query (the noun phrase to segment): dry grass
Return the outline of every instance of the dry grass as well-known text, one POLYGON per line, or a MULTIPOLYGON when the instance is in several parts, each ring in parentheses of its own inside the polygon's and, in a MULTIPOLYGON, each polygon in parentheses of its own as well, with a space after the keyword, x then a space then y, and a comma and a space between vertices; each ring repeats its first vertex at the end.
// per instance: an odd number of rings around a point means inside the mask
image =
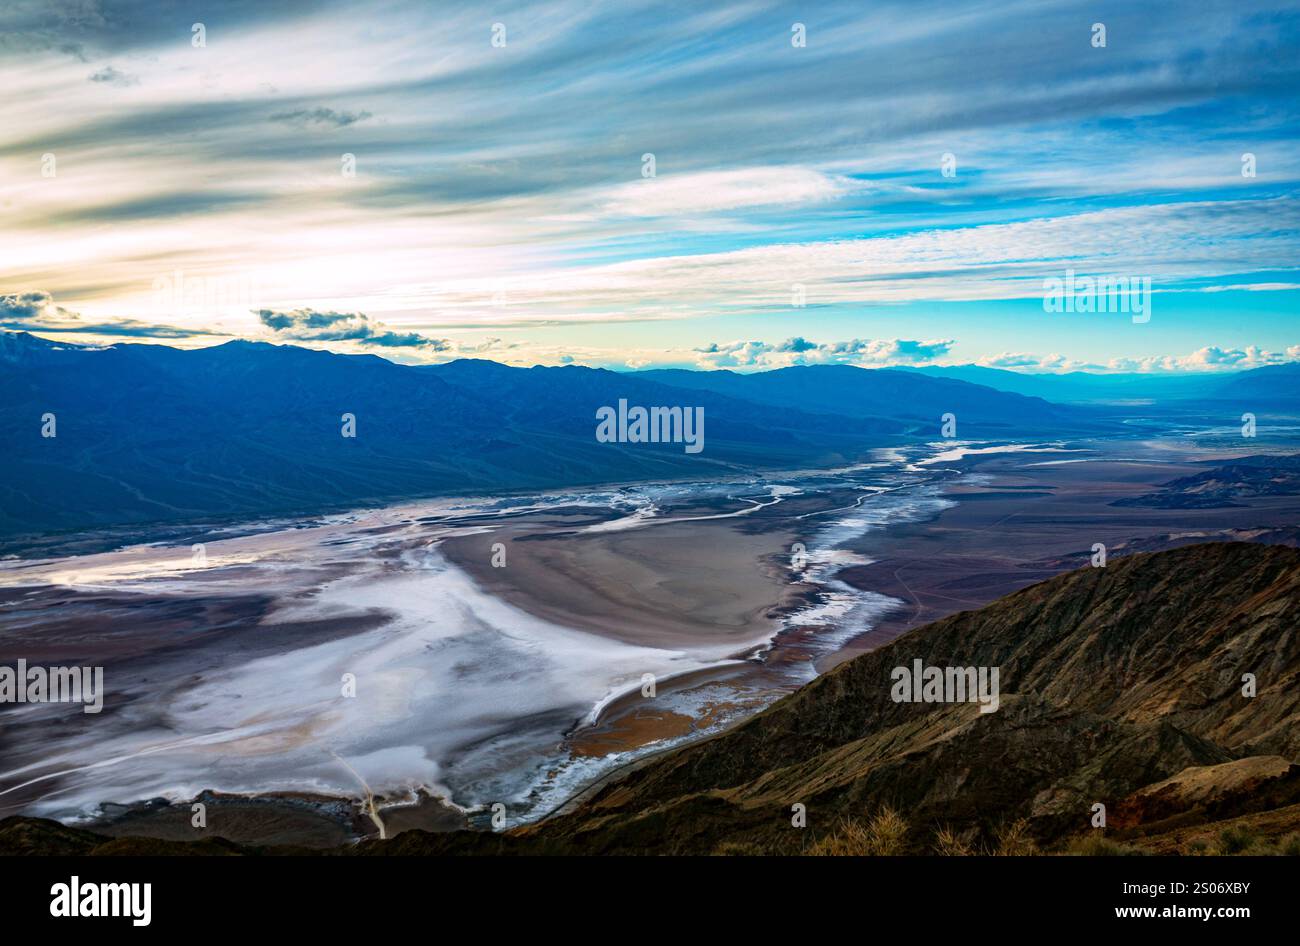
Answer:
POLYGON ((1110 839, 1099 833, 1090 833, 1082 837, 1072 839, 1066 848, 1066 854, 1081 856, 1139 856, 1148 853, 1141 848, 1110 839))
POLYGON ((761 856, 771 853, 760 845, 752 842, 728 840, 720 842, 712 851, 713 856, 761 856))
POLYGON ((1005 823, 999 827, 996 833, 996 845, 991 853, 995 856, 1021 856, 1036 855, 1040 852, 1036 843, 1030 835, 1028 820, 1023 818, 1009 823, 1005 823))
POLYGON ((1294 833, 1271 839, 1265 838, 1244 827, 1234 826, 1223 829, 1214 843, 1198 841, 1189 846, 1189 853, 1199 855, 1222 855, 1275 856, 1300 856, 1300 834, 1294 833))
MULTIPOLYGON (((830 833, 821 837, 807 850, 808 854, 818 856, 894 856, 906 853, 906 841, 909 830, 908 822, 891 806, 883 806, 868 820, 849 817, 842 819, 830 833)), ((933 836, 932 847, 934 853, 944 856, 970 856, 978 854, 1000 856, 1024 856, 1042 854, 1029 832, 1029 823, 1025 818, 1002 825, 996 833, 994 848, 977 849, 957 831, 948 826, 940 827, 933 836)))
POLYGON ((933 852, 940 856, 971 856, 975 854, 974 848, 959 834, 949 826, 942 826, 935 832, 933 844, 933 852))
MULTIPOLYGON (((845 817, 806 850, 807 854, 817 856, 895 856, 907 853, 908 823, 896 809, 885 805, 869 818, 845 817)), ((1034 856, 1044 854, 1030 833, 1030 821, 1023 818, 1001 824, 994 833, 992 845, 978 845, 969 838, 971 831, 961 832, 949 825, 939 826, 932 835, 931 852, 939 856, 1034 856)), ((1300 856, 1300 832, 1270 839, 1239 825, 1223 828, 1212 841, 1198 840, 1188 846, 1186 854, 1223 855, 1300 856)), ((1064 848, 1056 848, 1054 852, 1075 856, 1142 856, 1151 853, 1137 844, 1115 840, 1096 830, 1070 839, 1064 848)), ((720 854, 758 854, 746 845, 725 842, 714 852, 720 854)))
POLYGON ((897 811, 885 805, 867 822, 852 818, 843 819, 833 833, 821 838, 809 848, 808 854, 816 856, 894 856, 902 854, 909 825, 897 811))

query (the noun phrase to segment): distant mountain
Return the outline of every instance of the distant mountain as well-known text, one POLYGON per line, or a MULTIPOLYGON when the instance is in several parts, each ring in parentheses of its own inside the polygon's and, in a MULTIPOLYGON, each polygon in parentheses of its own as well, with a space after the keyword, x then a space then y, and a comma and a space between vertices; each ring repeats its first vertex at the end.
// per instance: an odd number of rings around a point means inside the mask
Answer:
POLYGON ((0 331, 0 366, 32 366, 55 363, 54 359, 67 359, 76 357, 75 352, 93 353, 94 349, 83 346, 58 343, 22 332, 8 331, 0 331))
POLYGON ((0 475, 0 535, 279 515, 301 515, 424 496, 542 489, 591 483, 703 477, 761 469, 853 463, 873 448, 914 439, 939 439, 943 413, 957 415, 959 438, 1059 436, 1100 429, 1106 423, 1093 413, 949 379, 841 366, 787 369, 750 376, 721 372, 615 372, 578 366, 518 368, 477 359, 438 365, 399 365, 372 355, 349 355, 239 340, 196 351, 134 343, 99 348, 52 342, 20 332, 0 336, 0 422, 8 453, 0 475), (601 443, 595 437, 598 407, 617 408, 621 399, 630 406, 703 408, 706 448, 690 455, 681 443, 601 443), (355 416, 356 438, 342 438, 342 415, 355 416), (43 437, 44 416, 55 417, 55 437, 43 437))
POLYGON ((417 496, 526 489, 597 482, 710 475, 764 463, 844 461, 879 443, 883 430, 863 421, 840 427, 822 418, 696 394, 593 369, 500 369, 467 365, 450 384, 436 372, 398 365, 374 356, 346 356, 301 348, 237 341, 195 351, 126 343, 100 350, 53 344, 13 332, 0 337, 0 419, 7 445, 6 462, 0 472, 0 534, 222 517, 307 513, 417 496), (596 409, 622 397, 649 405, 699 404, 705 407, 705 450, 689 456, 680 444, 609 444, 595 441, 596 409), (355 416, 357 437, 341 436, 344 413, 355 416), (42 437, 42 417, 54 414, 57 436, 42 437))
POLYGON ((1222 381, 1222 376, 1205 373, 1170 375, 1135 373, 1100 374, 1079 371, 1055 374, 1049 373, 1025 373, 976 365, 928 366, 901 369, 936 377, 954 378, 984 385, 1003 391, 1038 397, 1061 403, 1109 403, 1132 401, 1204 398, 1211 395, 1222 381))
POLYGON ((728 443, 742 455, 746 443, 765 449, 788 435, 775 435, 775 430, 800 431, 815 437, 834 436, 843 431, 842 422, 846 415, 856 418, 850 430, 883 438, 898 436, 907 427, 896 418, 866 418, 840 411, 836 417, 817 416, 800 405, 764 402, 721 391, 706 391, 655 379, 639 373, 622 373, 576 366, 516 368, 489 361, 465 359, 416 369, 473 395, 490 396, 511 423, 529 429, 548 430, 592 439, 595 407, 625 399, 631 404, 704 406, 709 439, 728 443))
POLYGON ((1229 374, 1203 372, 1172 374, 1150 373, 1092 373, 1079 371, 1062 373, 1025 373, 977 365, 927 366, 899 369, 932 377, 951 378, 987 386, 1002 391, 1043 398, 1057 403, 1090 403, 1097 404, 1139 401, 1171 402, 1188 401, 1231 401, 1253 398, 1265 405, 1288 404, 1300 401, 1300 364, 1287 364, 1246 370, 1229 374))
POLYGON ((50 342, 26 333, 0 333, 0 424, 7 443, 7 461, 0 471, 0 536, 124 525, 314 513, 421 496, 511 491, 610 482, 702 477, 767 468, 822 466, 853 462, 873 448, 911 438, 938 439, 941 412, 952 411, 959 417, 959 436, 1032 434, 1034 427, 1048 424, 1056 435, 1093 423, 1085 413, 956 381, 835 367, 780 372, 717 386, 686 372, 660 377, 571 366, 518 368, 472 359, 434 366, 402 366, 372 355, 349 356, 302 348, 241 341, 193 350, 130 343, 98 348, 50 342), (682 443, 601 443, 595 437, 597 411, 625 400, 629 406, 703 408, 705 450, 687 454, 682 443), (356 438, 341 436, 343 414, 355 416, 356 438), (56 437, 41 436, 45 416, 53 414, 56 437))
POLYGON ((1243 402, 1243 409, 1249 409, 1252 402, 1266 404, 1281 402, 1294 406, 1300 403, 1300 362, 1279 365, 1267 366, 1247 371, 1223 380, 1215 389, 1215 397, 1222 399, 1243 402))
POLYGON ((1011 436, 1029 436, 1104 429, 1107 425, 1098 414, 1073 406, 1066 406, 961 380, 892 369, 869 369, 846 365, 797 366, 748 374, 724 370, 702 371, 663 369, 640 371, 633 375, 680 387, 711 391, 766 404, 787 406, 805 411, 863 418, 884 418, 906 422, 913 433, 937 437, 944 413, 956 415, 958 437, 981 439, 1011 436))

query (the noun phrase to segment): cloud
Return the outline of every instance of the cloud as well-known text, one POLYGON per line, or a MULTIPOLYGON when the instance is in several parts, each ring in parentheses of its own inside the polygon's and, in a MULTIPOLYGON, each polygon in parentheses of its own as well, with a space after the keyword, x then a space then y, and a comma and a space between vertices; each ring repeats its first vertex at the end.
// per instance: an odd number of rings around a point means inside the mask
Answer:
POLYGON ((604 196, 602 211, 607 214, 640 217, 680 216, 770 206, 795 206, 828 201, 866 186, 841 176, 829 175, 810 168, 794 167, 758 167, 748 169, 678 174, 668 173, 615 187, 604 196))
POLYGON ((320 312, 307 308, 285 311, 263 309, 255 311, 259 321, 281 339, 308 342, 351 342, 361 346, 387 348, 410 348, 436 352, 448 351, 453 347, 448 340, 434 338, 414 332, 397 332, 361 313, 320 312))
POLYGON ((18 293, 0 295, 0 328, 48 333, 80 334, 106 336, 169 339, 175 340, 213 336, 225 337, 227 333, 212 329, 193 329, 142 322, 131 319, 121 319, 110 322, 90 322, 83 320, 79 314, 56 304, 51 293, 35 290, 18 293))
POLYGON ((301 109, 270 115, 270 121, 294 125, 328 125, 336 127, 346 127, 373 117, 369 111, 352 112, 344 110, 340 112, 326 106, 309 109, 301 109))
MULTIPOLYGON (((607 5, 558 0, 510 4, 508 50, 489 49, 484 4, 455 5, 433 19, 416 0, 393 0, 360 31, 353 17, 305 0, 228 0, 204 50, 193 50, 181 26, 145 2, 0 2, 0 177, 25 182, 6 199, 0 254, 12 286, 40 285, 94 313, 125 311, 148 268, 253 272, 268 303, 367 313, 432 333, 591 323, 563 338, 575 355, 615 321, 623 358, 677 330, 643 322, 788 311, 792 283, 807 287, 808 310, 790 333, 956 336, 975 347, 986 308, 937 307, 921 330, 899 319, 872 327, 826 328, 818 309, 913 302, 1030 299, 1064 271, 1150 275, 1157 293, 1218 283, 1261 290, 1292 287, 1300 245, 1300 158, 1293 105, 1300 11, 1262 0, 1191 6, 1166 0, 1108 10, 1110 37, 1143 37, 1101 56, 1069 4, 823 4, 809 23, 808 47, 794 50, 767 5, 737 2, 674 10, 646 0, 607 5), (505 276, 529 288, 519 306, 490 307, 482 285, 505 276), (34 180, 33 158, 50 151, 60 159, 57 180, 34 180), (141 87, 102 104, 126 66, 141 87), (1241 150, 1258 154, 1259 177, 1241 178, 1241 150), (339 152, 358 154, 356 178, 339 174, 339 152), (940 176, 939 155, 956 153, 957 177, 940 176), (657 177, 641 179, 641 155, 656 154, 657 177), (321 151, 320 135, 347 136, 347 146, 321 151)), ((1256 291, 1240 339, 1272 340, 1293 301, 1256 291)), ((1028 322, 1023 339, 970 349, 970 358, 1007 346, 1062 351, 1065 320, 1028 322)), ((1088 358, 1128 354, 1123 338, 1092 335, 1088 358)), ((673 342, 684 347, 731 332, 710 329, 686 339, 682 328, 673 342)))
POLYGON ((1224 348, 1217 346, 1205 346, 1183 357, 1144 359, 1113 359, 1111 365, 1120 364, 1125 366, 1136 365, 1136 370, 1241 370, 1300 360, 1300 345, 1290 347, 1282 352, 1270 351, 1257 346, 1248 346, 1244 348, 1224 348))
POLYGON ((1265 282, 1263 283, 1234 284, 1210 286, 1201 288, 1197 291, 1209 293, 1236 291, 1258 292, 1281 291, 1288 291, 1300 289, 1300 283, 1288 282, 1265 282))
POLYGON ((1039 357, 1028 353, 1003 353, 982 358, 979 363, 989 367, 1009 368, 1020 367, 1038 367, 1040 363, 1039 357))
POLYGON ((51 293, 37 290, 0 296, 0 317, 7 322, 15 320, 29 323, 63 321, 77 319, 76 314, 54 304, 51 293))
POLYGON ((1062 371, 1067 370, 1082 370, 1088 367, 1087 363, 1069 359, 1062 355, 1055 353, 1043 356, 1030 353, 1006 352, 980 358, 977 363, 988 367, 1005 368, 1019 368, 1024 367, 1042 370, 1062 371))
POLYGON ((990 367, 1017 369, 1022 368, 1045 372, 1084 371, 1099 373, 1152 373, 1190 371, 1194 372, 1240 370, 1300 361, 1300 345, 1293 345, 1282 351, 1271 351, 1258 346, 1248 346, 1244 348, 1225 348, 1218 346, 1206 346, 1184 355, 1162 355, 1112 358, 1103 362, 1089 362, 1069 359, 1060 354, 1038 355, 1030 353, 1004 353, 979 359, 977 363, 990 367))
POLYGON ((127 87, 139 84, 138 77, 125 73, 110 64, 99 70, 88 77, 88 81, 120 87, 127 87))
POLYGON ((920 364, 946 356, 954 342, 950 339, 937 339, 925 341, 902 339, 857 339, 827 343, 815 343, 801 337, 793 337, 774 345, 763 341, 737 341, 726 343, 713 343, 694 350, 697 364, 705 368, 736 367, 782 367, 797 365, 839 363, 861 365, 920 364))
POLYGON ((517 343, 507 342, 500 338, 490 337, 476 343, 462 342, 455 345, 455 350, 460 353, 465 354, 480 355, 495 352, 507 351, 519 347, 517 343))

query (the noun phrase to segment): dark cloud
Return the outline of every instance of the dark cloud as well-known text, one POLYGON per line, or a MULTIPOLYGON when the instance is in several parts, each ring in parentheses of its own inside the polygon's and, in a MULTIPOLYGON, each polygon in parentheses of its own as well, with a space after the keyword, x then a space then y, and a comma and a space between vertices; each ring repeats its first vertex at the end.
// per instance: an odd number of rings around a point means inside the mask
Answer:
POLYGON ((298 125, 330 125, 338 127, 345 127, 372 117, 369 111, 354 112, 348 111, 339 111, 324 107, 318 107, 278 113, 270 116, 270 121, 298 125))
POLYGON ((805 351, 814 350, 818 347, 816 343, 811 342, 801 337, 792 337, 783 343, 778 349, 779 351, 796 353, 805 351))
POLYGON ((125 73, 113 66, 109 65, 90 75, 89 81, 102 84, 109 84, 119 87, 126 87, 139 84, 139 79, 135 76, 125 73))
POLYGON ((123 319, 108 323, 86 322, 76 313, 56 304, 51 294, 45 291, 35 290, 19 293, 0 295, 0 328, 42 332, 168 339, 181 339, 209 336, 224 336, 228 333, 205 329, 195 330, 172 326, 140 322, 132 319, 123 319))
POLYGON ((0 295, 0 318, 5 320, 40 321, 77 319, 76 314, 54 304, 52 295, 48 292, 37 290, 19 293, 0 295))
POLYGON ((158 0, 5 0, 0 5, 0 38, 10 38, 17 49, 67 49, 81 59, 84 48, 117 54, 133 50, 190 42, 190 27, 193 22, 205 22, 211 36, 230 35, 262 25, 321 13, 322 8, 337 4, 320 0, 278 0, 274 4, 261 0, 224 0, 218 5, 160 4, 158 0))
POLYGON ((449 351, 453 346, 447 339, 437 339, 414 332, 396 332, 360 313, 319 312, 309 308, 284 311, 265 309, 255 311, 259 320, 280 338, 295 341, 324 342, 353 342, 362 346, 393 348, 413 348, 437 352, 449 351))

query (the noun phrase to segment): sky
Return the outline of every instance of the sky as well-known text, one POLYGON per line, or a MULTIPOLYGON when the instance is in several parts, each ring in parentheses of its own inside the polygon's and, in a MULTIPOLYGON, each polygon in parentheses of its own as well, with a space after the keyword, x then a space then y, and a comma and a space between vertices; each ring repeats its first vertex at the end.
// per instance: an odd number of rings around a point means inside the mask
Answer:
POLYGON ((364 3, 4 0, 0 23, 0 327, 94 345, 133 341, 197 348, 241 337, 419 362, 478 356, 516 364, 757 369, 833 361, 867 366, 976 363, 1029 371, 1225 371, 1300 359, 1300 3, 1205 2, 795 3, 364 3), (1085 296, 1088 277, 1129 278, 1143 312, 1048 311, 1044 296, 1072 275, 1085 296))

